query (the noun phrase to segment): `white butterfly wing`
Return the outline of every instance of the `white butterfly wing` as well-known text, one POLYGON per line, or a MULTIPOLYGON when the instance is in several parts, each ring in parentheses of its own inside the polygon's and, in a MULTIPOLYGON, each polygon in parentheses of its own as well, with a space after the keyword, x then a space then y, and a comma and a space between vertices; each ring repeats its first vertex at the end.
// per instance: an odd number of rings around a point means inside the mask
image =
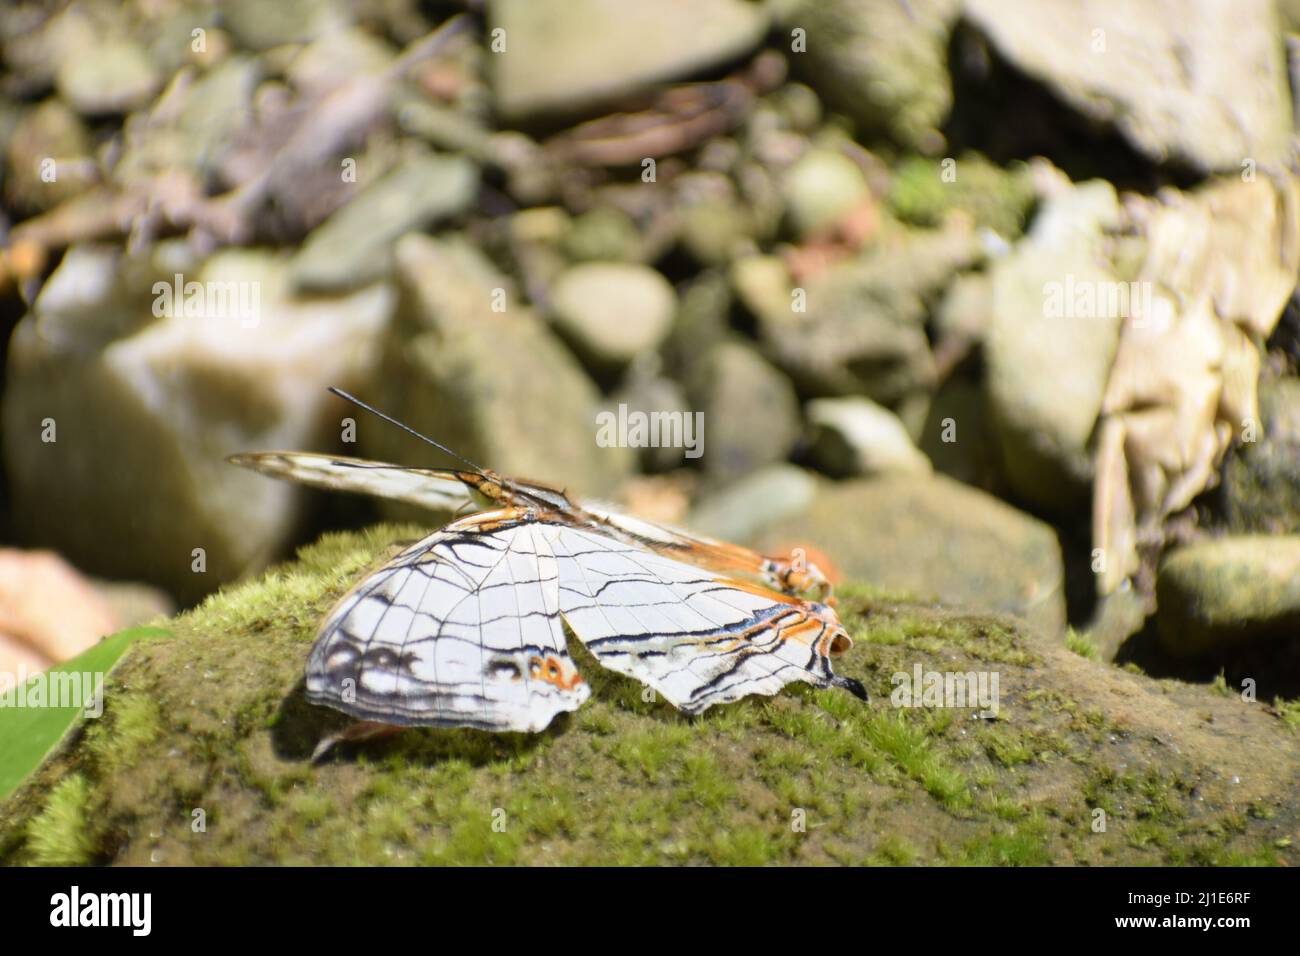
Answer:
POLYGON ((472 504, 472 490, 450 472, 406 467, 348 457, 296 452, 267 452, 235 455, 228 459, 231 463, 274 477, 328 490, 367 494, 411 504, 437 512, 455 512, 472 504))
POLYGON ((361 583, 339 602, 322 626, 306 667, 307 698, 360 718, 390 724, 472 727, 496 731, 541 731, 560 712, 577 710, 591 692, 568 655, 560 612, 557 562, 534 523, 517 511, 505 510, 474 515, 445 527, 411 547, 361 583))
POLYGON ((678 708, 690 714, 752 694, 773 695, 795 680, 818 686, 840 686, 865 699, 866 691, 858 681, 834 675, 829 658, 846 650, 853 644, 831 608, 730 579, 717 577, 699 568, 592 531, 554 523, 540 523, 537 529, 554 556, 558 573, 560 611, 573 631, 604 666, 648 684, 678 708))

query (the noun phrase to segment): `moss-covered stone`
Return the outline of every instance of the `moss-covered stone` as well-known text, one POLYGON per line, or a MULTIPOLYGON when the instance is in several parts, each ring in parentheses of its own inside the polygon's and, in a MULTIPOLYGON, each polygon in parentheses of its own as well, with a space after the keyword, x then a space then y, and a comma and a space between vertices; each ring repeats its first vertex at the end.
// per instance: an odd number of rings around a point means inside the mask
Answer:
POLYGON ((321 765, 310 762, 317 741, 347 723, 343 715, 304 702, 301 671, 318 619, 351 582, 421 530, 387 525, 361 534, 330 534, 260 580, 224 591, 173 622, 174 636, 136 645, 108 680, 104 719, 77 735, 0 808, 0 863, 232 864, 631 863, 977 863, 1300 863, 1293 839, 1300 816, 1294 783, 1300 764, 1300 739, 1262 704, 1119 671, 1031 637, 996 619, 940 611, 851 587, 841 589, 841 613, 858 642, 836 667, 871 688, 870 705, 837 691, 790 690, 774 698, 750 699, 692 719, 644 698, 641 686, 604 670, 574 646, 595 694, 582 710, 534 736, 423 729, 339 749, 321 765), (968 710, 893 708, 890 676, 919 664, 932 670, 997 672, 1000 679, 1000 717, 981 721, 968 710), (1106 810, 1106 832, 1093 832, 1095 809, 1106 810))

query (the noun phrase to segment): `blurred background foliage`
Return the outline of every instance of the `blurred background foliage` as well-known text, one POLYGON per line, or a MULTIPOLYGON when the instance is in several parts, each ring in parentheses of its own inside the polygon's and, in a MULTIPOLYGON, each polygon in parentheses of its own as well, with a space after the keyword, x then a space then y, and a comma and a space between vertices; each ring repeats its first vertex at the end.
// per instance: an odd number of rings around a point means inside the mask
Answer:
POLYGON ((10 3, 0 14, 0 326, 3 344, 0 668, 49 666, 106 632, 195 602, 329 529, 411 514, 277 484, 224 463, 235 452, 277 449, 335 452, 423 466, 447 465, 433 450, 329 396, 326 385, 347 388, 488 467, 618 501, 633 512, 771 549, 809 545, 840 577, 1021 619, 1043 634, 1162 672, 1268 674, 1267 695, 1294 693, 1300 613, 1300 317, 1293 299, 1300 259, 1291 83, 1299 5, 1267 1, 977 0, 499 0, 419 3, 414 0, 82 0, 10 3), (703 413, 703 450, 601 446, 596 415, 618 410, 703 413))

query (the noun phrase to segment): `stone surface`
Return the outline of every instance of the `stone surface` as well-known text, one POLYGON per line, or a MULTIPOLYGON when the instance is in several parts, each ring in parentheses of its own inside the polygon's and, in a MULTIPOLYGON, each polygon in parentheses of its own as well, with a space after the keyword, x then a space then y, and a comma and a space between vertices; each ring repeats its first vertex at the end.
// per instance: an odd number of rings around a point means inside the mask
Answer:
POLYGON ((5 150, 7 160, 5 197, 19 209, 45 210, 82 191, 95 180, 96 172, 91 156, 93 144, 89 130, 73 110, 57 98, 51 98, 24 112, 14 125, 5 150), (53 182, 43 176, 43 162, 53 160, 53 182))
POLYGON ((993 305, 991 326, 985 340, 986 383, 992 426, 999 444, 1004 473, 1015 492, 1037 507, 1068 514, 1087 501, 1093 465, 1089 443, 1098 416, 1117 346, 1122 315, 1099 305, 1098 290, 1116 281, 1101 254, 1102 230, 1118 221, 1119 209, 1114 188, 1107 182, 1095 181, 1059 191, 1047 200, 1028 236, 992 268, 993 305), (1085 308, 1074 290, 1087 291, 1095 307, 1085 308), (1053 308, 1053 296, 1062 308, 1053 308))
POLYGON ((750 347, 731 340, 714 347, 695 371, 687 389, 695 408, 703 413, 704 429, 702 464, 710 478, 720 483, 735 480, 761 467, 785 459, 798 438, 801 427, 797 397, 788 380, 750 347))
POLYGON ((348 24, 350 17, 343 5, 336 0, 278 0, 274 3, 266 3, 261 0, 230 0, 222 5, 223 23, 240 45, 255 50, 265 50, 282 45, 309 42, 323 35, 340 30, 348 24))
POLYGON ((674 422, 680 422, 680 431, 676 431, 677 424, 671 425, 665 435, 661 427, 658 445, 648 444, 639 448, 637 453, 645 471, 654 472, 666 471, 689 463, 688 453, 693 454, 686 446, 694 436, 694 412, 682 386, 671 379, 659 376, 645 377, 633 375, 631 379, 613 393, 605 404, 605 409, 617 419, 620 414, 620 405, 625 413, 645 416, 648 421, 654 416, 674 416, 674 422), (691 431, 686 431, 689 422, 691 431))
POLYGON ((1255 441, 1243 443, 1224 467, 1220 498, 1227 528, 1235 533, 1295 534, 1300 532, 1300 380, 1290 378, 1261 382, 1259 398, 1261 420, 1255 441))
POLYGON ((128 112, 146 105, 162 84, 162 79, 145 50, 134 43, 124 40, 110 40, 85 44, 75 56, 70 56, 60 64, 56 79, 59 94, 81 114, 91 116, 128 112))
POLYGON ((800 0, 784 18, 788 29, 803 29, 806 34, 806 52, 793 55, 794 67, 806 71, 815 87, 834 107, 848 114, 867 131, 886 133, 903 145, 927 153, 938 153, 945 141, 939 130, 953 103, 946 61, 949 30, 960 9, 960 0, 917 0, 908 4, 880 3, 873 0, 800 0))
POLYGON ((927 474, 932 470, 929 459, 916 448, 898 416, 865 398, 850 397, 837 399, 817 399, 808 403, 806 413, 810 426, 809 453, 820 469, 835 477, 869 475, 887 472, 927 474))
POLYGON ((285 257, 258 251, 226 251, 185 267, 184 278, 215 289, 246 282, 249 303, 256 288, 258 308, 247 315, 230 306, 197 316, 179 312, 154 316, 155 281, 171 285, 177 266, 161 250, 151 260, 128 260, 107 246, 71 249, 10 341, 3 408, 4 458, 20 540, 56 549, 89 573, 158 584, 183 601, 191 601, 264 563, 289 541, 303 500, 299 489, 236 469, 224 460, 228 454, 258 450, 329 450, 337 446, 339 403, 324 391, 328 385, 355 389, 373 363, 375 340, 392 307, 391 292, 377 285, 345 297, 296 300, 289 291, 285 257), (203 571, 196 571, 195 548, 202 548, 203 571))
POLYGON ((328 291, 353 288, 385 276, 391 268, 393 243, 405 233, 423 228, 464 211, 474 200, 478 191, 478 173, 474 164, 464 158, 417 152, 373 184, 364 185, 356 196, 335 212, 308 236, 293 263, 293 277, 302 289, 328 291))
POLYGON ((551 308, 557 327, 582 355, 598 367, 620 366, 657 347, 669 333, 677 306, 676 295, 667 280, 653 268, 632 263, 588 262, 572 266, 558 277, 551 291, 551 308))
POLYGON ((511 122, 554 111, 577 111, 661 81, 683 78, 734 58, 756 47, 770 23, 764 5, 737 0, 663 0, 647 6, 628 5, 620 0, 490 0, 488 11, 488 42, 494 30, 504 30, 505 51, 490 55, 497 108, 511 122))
POLYGON ((808 237, 833 226, 871 196, 863 171, 854 161, 840 151, 815 147, 803 155, 786 171, 783 186, 788 215, 797 236, 808 237))
MULTIPOLYGON (((610 497, 634 466, 632 449, 597 445, 597 413, 604 404, 599 393, 573 357, 522 300, 514 285, 465 240, 454 236, 437 240, 410 234, 396 245, 396 263, 401 292, 398 315, 386 338, 381 369, 375 383, 375 400, 388 412, 468 458, 508 476, 534 479, 592 497, 610 497), (492 311, 496 289, 504 290, 505 312, 492 311)), ((366 457, 415 465, 455 466, 445 455, 383 422, 370 421, 358 428, 359 446, 366 457)), ((428 515, 393 507, 391 511, 428 524, 428 515)))
POLYGON ((967 0, 964 14, 1017 69, 1046 85, 1061 100, 1088 117, 1114 126, 1135 148, 1155 162, 1177 161, 1202 171, 1240 171, 1246 157, 1263 164, 1282 159, 1292 122, 1285 56, 1279 39, 1273 0, 1245 0, 1227 4, 1214 0, 1150 0, 1137 6, 1124 0, 1101 0, 1084 4, 1068 0, 1055 0, 1026 4, 1013 0, 967 0))
POLYGON ((1161 565, 1157 584, 1157 621, 1162 642, 1170 653, 1179 656, 1214 655, 1230 651, 1244 643, 1268 638, 1295 642, 1300 636, 1300 536, 1237 536, 1200 542, 1170 552, 1161 565))
POLYGON ((777 463, 762 468, 704 497, 691 511, 687 523, 693 529, 722 540, 740 543, 752 541, 763 529, 805 511, 813 502, 819 483, 817 474, 787 463, 777 463))
POLYGON ((874 587, 905 592, 973 610, 1006 613, 1022 617, 1043 633, 1059 636, 1066 624, 1062 558, 1055 532, 1048 526, 986 494, 942 476, 892 475, 825 485, 808 511, 764 531, 758 546, 772 549, 796 539, 827 552, 844 577, 859 580, 874 587))
POLYGON ((926 303, 957 272, 979 258, 969 221, 940 230, 898 230, 862 256, 832 265, 797 284, 779 259, 757 255, 734 262, 731 274, 736 293, 758 321, 760 337, 771 357, 794 379, 802 393, 816 396, 863 395, 887 406, 934 384, 935 368, 924 326, 926 303))

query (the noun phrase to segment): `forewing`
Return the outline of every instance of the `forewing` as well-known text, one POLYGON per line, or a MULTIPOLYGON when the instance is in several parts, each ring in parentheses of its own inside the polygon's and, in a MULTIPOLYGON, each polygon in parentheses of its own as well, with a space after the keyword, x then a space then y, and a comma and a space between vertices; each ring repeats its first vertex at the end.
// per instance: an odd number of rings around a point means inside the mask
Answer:
POLYGON ((648 684, 679 709, 692 714, 752 694, 773 695, 790 682, 800 681, 819 686, 841 686, 866 699, 861 683, 834 675, 829 659, 853 644, 831 608, 709 573, 697 567, 590 530, 546 522, 537 527, 556 558, 560 609, 571 629, 603 665, 648 684))
POLYGON ((342 598, 322 626, 306 667, 307 698, 360 718, 389 724, 470 727, 498 731, 540 731, 560 712, 575 710, 591 693, 568 655, 560 612, 557 560, 531 520, 515 509, 476 514, 447 526, 409 548, 342 598))
POLYGON ((456 477, 456 472, 412 468, 348 457, 294 452, 267 452, 234 455, 227 459, 232 463, 271 476, 329 490, 366 494, 411 504, 434 511, 454 512, 470 505, 473 499, 471 489, 456 477))

